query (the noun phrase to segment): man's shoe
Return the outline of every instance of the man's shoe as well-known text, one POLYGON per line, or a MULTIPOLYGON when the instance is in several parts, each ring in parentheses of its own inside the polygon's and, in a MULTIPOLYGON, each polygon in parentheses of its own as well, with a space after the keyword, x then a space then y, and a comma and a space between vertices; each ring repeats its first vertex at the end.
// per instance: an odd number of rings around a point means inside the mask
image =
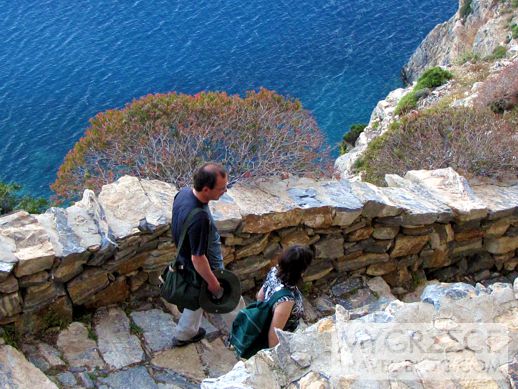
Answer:
POLYGON ((197 342, 201 340, 205 337, 206 331, 204 328, 199 328, 198 333, 193 337, 187 340, 180 340, 175 337, 173 337, 172 344, 173 347, 182 347, 187 345, 193 343, 197 342))

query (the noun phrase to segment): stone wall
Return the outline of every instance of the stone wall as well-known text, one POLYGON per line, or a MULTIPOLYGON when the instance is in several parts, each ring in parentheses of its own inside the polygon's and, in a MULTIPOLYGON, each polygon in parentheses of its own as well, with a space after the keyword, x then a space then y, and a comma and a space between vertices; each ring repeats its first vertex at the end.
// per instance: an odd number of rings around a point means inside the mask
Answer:
MULTIPOLYGON (((380 188, 363 182, 337 181, 315 181, 304 178, 275 179, 237 185, 210 207, 222 236, 225 265, 241 278, 244 291, 259 286, 270 266, 275 263, 282 249, 296 243, 311 245, 317 258, 305 275, 305 281, 323 285, 338 273, 382 276, 397 294, 413 288, 417 279, 425 277, 447 280, 469 273, 482 280, 493 269, 512 272, 518 263, 518 185, 505 187, 489 185, 470 188, 466 180, 451 169, 432 171, 410 171, 404 178, 393 175, 386 176, 390 187, 380 188)), ((74 307, 92 308, 158 294, 158 277, 162 269, 176 255, 170 232, 171 205, 177 188, 163 182, 142 180, 132 177, 124 177, 105 187, 98 196, 87 189, 82 200, 67 208, 51 208, 42 216, 19 212, 0 218, 0 325, 14 322, 19 333, 32 332, 61 320, 70 320, 74 307)))

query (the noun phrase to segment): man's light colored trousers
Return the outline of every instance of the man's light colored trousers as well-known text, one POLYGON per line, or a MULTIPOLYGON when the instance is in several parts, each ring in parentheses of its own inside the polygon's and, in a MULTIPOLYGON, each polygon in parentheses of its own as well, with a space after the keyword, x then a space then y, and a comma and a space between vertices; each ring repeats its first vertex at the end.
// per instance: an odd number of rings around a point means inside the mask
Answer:
MULTIPOLYGON (((188 309, 184 309, 175 329, 175 337, 179 340, 189 340, 197 334, 201 324, 204 309, 200 308, 193 311, 188 309)), ((230 332, 232 323, 240 310, 246 306, 242 296, 237 306, 232 312, 220 315, 227 327, 227 331, 230 332)))

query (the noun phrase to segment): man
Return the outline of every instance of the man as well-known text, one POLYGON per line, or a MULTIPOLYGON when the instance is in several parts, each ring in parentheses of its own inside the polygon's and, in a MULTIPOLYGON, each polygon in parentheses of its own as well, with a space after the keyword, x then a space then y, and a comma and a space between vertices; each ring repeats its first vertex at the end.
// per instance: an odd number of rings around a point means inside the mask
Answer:
MULTIPOLYGON (((212 270, 224 268, 222 259, 220 237, 218 233, 208 205, 209 201, 219 199, 227 190, 228 179, 226 171, 221 165, 214 163, 207 163, 197 170, 193 178, 193 188, 184 188, 179 191, 173 203, 172 228, 173 238, 177 246, 180 238, 183 226, 190 212, 195 208, 202 208, 206 212, 200 212, 195 215, 189 227, 180 251, 180 259, 183 265, 195 270, 197 274, 207 282, 208 290, 217 298, 222 296, 223 290, 212 270)), ((200 307, 194 311, 187 309, 183 311, 175 331, 175 335, 173 339, 173 346, 181 347, 200 340, 205 336, 205 330, 200 327, 203 311, 200 307)))

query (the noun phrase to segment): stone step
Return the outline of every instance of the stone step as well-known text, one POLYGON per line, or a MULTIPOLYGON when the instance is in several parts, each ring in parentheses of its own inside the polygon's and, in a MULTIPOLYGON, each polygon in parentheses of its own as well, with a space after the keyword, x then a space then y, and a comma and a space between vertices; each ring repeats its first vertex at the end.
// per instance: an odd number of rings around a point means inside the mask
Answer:
POLYGON ((94 317, 95 329, 98 339, 97 343, 101 354, 103 358, 110 367, 117 369, 136 363, 141 362, 146 358, 138 337, 130 333, 130 321, 122 309, 118 307, 109 307, 107 308, 101 308, 97 310, 94 317))

